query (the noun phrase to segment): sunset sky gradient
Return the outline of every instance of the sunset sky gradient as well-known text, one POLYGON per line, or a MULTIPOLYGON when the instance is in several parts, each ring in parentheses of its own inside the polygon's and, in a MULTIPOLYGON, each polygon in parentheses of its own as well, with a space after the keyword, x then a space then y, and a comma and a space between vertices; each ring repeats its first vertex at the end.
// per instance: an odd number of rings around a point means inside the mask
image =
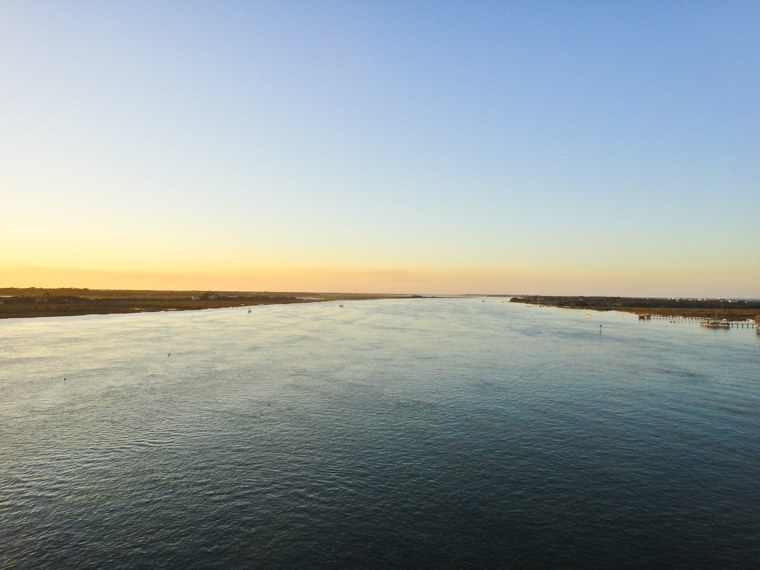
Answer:
POLYGON ((760 3, 756 2, 250 2, 60 2, 8 0, 0 6, 0 286, 434 293, 508 293, 760 297, 760 3))

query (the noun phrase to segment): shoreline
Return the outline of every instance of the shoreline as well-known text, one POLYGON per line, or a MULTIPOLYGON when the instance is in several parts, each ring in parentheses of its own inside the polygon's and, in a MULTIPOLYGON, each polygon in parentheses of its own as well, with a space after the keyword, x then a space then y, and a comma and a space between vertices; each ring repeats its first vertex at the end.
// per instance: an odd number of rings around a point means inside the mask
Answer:
POLYGON ((293 292, 226 292, 123 290, 104 290, 45 288, 0 288, 0 319, 78 316, 97 314, 128 314, 150 312, 199 310, 266 305, 358 300, 421 298, 419 295, 293 292))
POLYGON ((617 311, 636 314, 642 317, 650 316, 691 318, 698 319, 718 319, 730 321, 745 321, 749 320, 760 321, 760 301, 752 301, 717 299, 680 299, 613 297, 553 296, 522 295, 513 297, 510 302, 542 306, 549 306, 568 309, 602 311, 617 311))
POLYGON ((96 314, 128 314, 150 312, 198 310, 265 305, 359 300, 486 296, 491 297, 511 297, 510 302, 582 310, 626 312, 644 317, 672 317, 712 319, 724 319, 730 321, 760 320, 760 301, 716 299, 688 299, 521 295, 426 295, 406 294, 225 291, 198 291, 122 290, 74 288, 33 288, 0 288, 0 319, 78 316, 96 314))

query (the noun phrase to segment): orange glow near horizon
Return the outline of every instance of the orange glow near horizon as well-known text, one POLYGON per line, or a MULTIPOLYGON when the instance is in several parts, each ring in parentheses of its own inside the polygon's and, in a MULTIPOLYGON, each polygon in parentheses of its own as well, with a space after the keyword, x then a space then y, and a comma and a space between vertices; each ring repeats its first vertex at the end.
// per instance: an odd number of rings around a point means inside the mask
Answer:
POLYGON ((744 279, 746 291, 751 291, 753 284, 750 279, 735 272, 693 271, 684 270, 674 275, 672 269, 667 273, 626 271, 602 272, 584 268, 573 271, 559 267, 553 271, 534 269, 503 269, 471 268, 419 270, 372 268, 292 268, 264 267, 223 271, 139 271, 71 269, 13 266, 0 269, 0 287, 28 287, 110 289, 256 291, 292 291, 409 294, 526 294, 609 295, 611 290, 618 291, 617 295, 648 296, 722 297, 722 288, 734 287, 744 279), (659 289, 652 290, 652 282, 662 284, 659 289))

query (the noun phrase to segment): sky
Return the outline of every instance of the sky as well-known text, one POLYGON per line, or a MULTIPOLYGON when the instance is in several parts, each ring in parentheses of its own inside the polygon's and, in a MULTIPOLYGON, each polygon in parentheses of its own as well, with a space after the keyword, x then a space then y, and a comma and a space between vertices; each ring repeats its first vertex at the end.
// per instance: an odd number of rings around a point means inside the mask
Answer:
POLYGON ((725 297, 760 298, 760 2, 638 2, 250 1, 133 1, 127 2, 4 0, 0 4, 0 286, 370 292, 437 294, 471 293, 725 297))

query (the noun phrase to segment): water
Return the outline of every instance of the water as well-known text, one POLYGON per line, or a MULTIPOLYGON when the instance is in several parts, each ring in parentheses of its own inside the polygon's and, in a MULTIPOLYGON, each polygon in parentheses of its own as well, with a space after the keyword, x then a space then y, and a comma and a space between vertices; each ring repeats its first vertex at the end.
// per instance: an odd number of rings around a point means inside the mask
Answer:
POLYGON ((760 339, 746 328, 724 331, 662 321, 640 322, 633 315, 574 311, 468 299, 414 299, 271 306, 204 311, 0 321, 0 567, 216 568, 415 567, 749 567, 760 561, 760 339))

